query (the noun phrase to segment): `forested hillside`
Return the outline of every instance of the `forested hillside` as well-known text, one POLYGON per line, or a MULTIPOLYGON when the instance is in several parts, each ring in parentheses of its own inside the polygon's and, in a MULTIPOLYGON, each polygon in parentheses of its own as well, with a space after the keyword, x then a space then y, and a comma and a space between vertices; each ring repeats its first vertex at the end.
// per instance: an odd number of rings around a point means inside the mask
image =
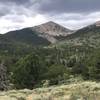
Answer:
POLYGON ((2 45, 0 50, 1 55, 0 58, 1 62, 5 63, 5 65, 7 68, 7 73, 9 77, 8 76, 9 84, 10 89, 13 86, 11 85, 12 83, 14 88, 20 89, 27 88, 32 89, 37 87, 41 87, 46 82, 48 82, 48 86, 50 85, 54 85, 66 83, 66 82, 70 83, 70 78, 75 77, 80 77, 84 80, 94 80, 99 81, 99 77, 100 70, 99 72, 100 56, 100 27, 98 27, 95 25, 91 25, 89 26, 79 30, 72 34, 66 37, 66 39, 60 42, 46 46, 41 45, 37 47, 38 46, 34 46, 30 45, 29 41, 33 41, 31 35, 29 35, 30 38, 27 43, 27 39, 25 35, 25 39, 22 34, 26 35, 25 34, 26 31, 22 31, 24 32, 20 33, 20 30, 15 39, 16 32, 15 34, 14 32, 14 36, 8 33, 9 34, 5 34, 6 39, 9 39, 11 35, 10 43, 15 47, 17 48, 12 48, 12 46, 6 45, 8 44, 4 45, 7 40, 5 41, 1 37, 2 45), (14 41, 18 41, 18 42, 17 46, 16 43, 14 41), (23 37, 19 38, 19 35, 21 36, 23 37), (20 40, 22 44, 20 44, 20 40), (25 42, 25 46, 23 45, 25 42), (12 37, 14 37, 14 40, 13 39, 12 37), (11 52, 9 51, 10 49, 11 51, 11 52), (20 39, 23 38, 22 40, 20 39))

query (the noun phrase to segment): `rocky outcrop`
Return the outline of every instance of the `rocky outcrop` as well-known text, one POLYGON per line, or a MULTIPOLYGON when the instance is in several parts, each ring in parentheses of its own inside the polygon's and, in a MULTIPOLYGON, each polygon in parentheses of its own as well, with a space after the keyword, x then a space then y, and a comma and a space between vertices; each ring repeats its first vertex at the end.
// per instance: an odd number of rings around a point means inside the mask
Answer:
POLYGON ((71 30, 64 27, 54 22, 50 21, 50 22, 45 23, 38 26, 33 27, 33 29, 37 31, 38 32, 50 35, 51 36, 67 36, 67 35, 72 33, 72 31, 71 30))
POLYGON ((50 21, 49 22, 33 27, 31 27, 31 30, 35 31, 34 30, 40 34, 37 34, 41 37, 45 38, 46 39, 50 42, 52 43, 56 43, 58 41, 56 37, 60 37, 58 38, 62 37, 66 37, 68 35, 73 33, 73 31, 62 26, 54 22, 50 21))

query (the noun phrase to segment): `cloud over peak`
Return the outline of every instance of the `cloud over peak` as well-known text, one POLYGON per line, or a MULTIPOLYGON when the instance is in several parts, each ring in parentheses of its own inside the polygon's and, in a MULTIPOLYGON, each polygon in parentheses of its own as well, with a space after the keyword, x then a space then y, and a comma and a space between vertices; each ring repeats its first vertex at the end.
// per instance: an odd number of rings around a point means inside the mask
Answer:
POLYGON ((100 8, 99 3, 100 5, 100 0, 0 0, 0 33, 4 33, 8 31, 22 28, 27 27, 29 27, 43 23, 51 20, 56 22, 66 27, 73 29, 77 29, 85 26, 95 22, 96 21, 100 20, 100 8))

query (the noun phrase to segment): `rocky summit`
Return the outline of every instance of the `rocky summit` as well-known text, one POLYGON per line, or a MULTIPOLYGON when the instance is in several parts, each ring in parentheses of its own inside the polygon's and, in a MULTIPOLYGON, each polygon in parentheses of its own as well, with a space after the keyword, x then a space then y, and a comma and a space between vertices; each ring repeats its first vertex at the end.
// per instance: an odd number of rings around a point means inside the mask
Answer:
POLYGON ((52 21, 49 21, 49 22, 42 24, 38 26, 33 27, 33 29, 34 29, 39 32, 42 33, 47 34, 53 36, 66 36, 72 33, 72 30, 66 28, 52 21))

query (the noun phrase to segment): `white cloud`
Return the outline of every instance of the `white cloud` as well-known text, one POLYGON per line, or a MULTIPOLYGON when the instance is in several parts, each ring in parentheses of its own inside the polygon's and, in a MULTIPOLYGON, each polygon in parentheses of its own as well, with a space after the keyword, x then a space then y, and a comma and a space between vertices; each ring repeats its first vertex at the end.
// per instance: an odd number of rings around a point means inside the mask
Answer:
POLYGON ((37 15, 29 17, 28 15, 28 17, 23 15, 21 17, 20 15, 20 19, 18 15, 14 16, 15 15, 11 16, 10 15, 5 17, 4 17, 0 19, 0 24, 1 22, 0 27, 0 33, 4 33, 12 30, 15 30, 27 27, 31 27, 37 25, 42 24, 42 23, 47 21, 45 17, 41 15, 37 14, 37 15))
POLYGON ((59 16, 57 15, 58 16, 53 16, 51 19, 64 26, 68 28, 76 30, 77 29, 79 29, 88 25, 95 23, 95 22, 100 20, 100 12, 91 12, 93 13, 85 14, 73 13, 71 13, 67 14, 69 13, 65 14, 65 13, 59 16))
POLYGON ((0 17, 1 15, 0 22, 0 33, 5 33, 12 30, 15 30, 27 27, 30 27, 44 23, 48 21, 52 21, 51 20, 56 22, 68 28, 73 29, 78 29, 93 23, 99 20, 100 20, 100 12, 96 12, 86 13, 88 14, 84 13, 64 13, 58 14, 56 13, 52 15, 52 14, 48 12, 48 14, 41 13, 41 14, 35 9, 38 7, 38 3, 33 6, 31 6, 27 8, 22 5, 12 5, 11 7, 11 4, 7 5, 0 4, 0 9, 1 9, 0 11, 1 13, 0 17), (4 8, 4 12, 2 12, 3 10, 4 8))

